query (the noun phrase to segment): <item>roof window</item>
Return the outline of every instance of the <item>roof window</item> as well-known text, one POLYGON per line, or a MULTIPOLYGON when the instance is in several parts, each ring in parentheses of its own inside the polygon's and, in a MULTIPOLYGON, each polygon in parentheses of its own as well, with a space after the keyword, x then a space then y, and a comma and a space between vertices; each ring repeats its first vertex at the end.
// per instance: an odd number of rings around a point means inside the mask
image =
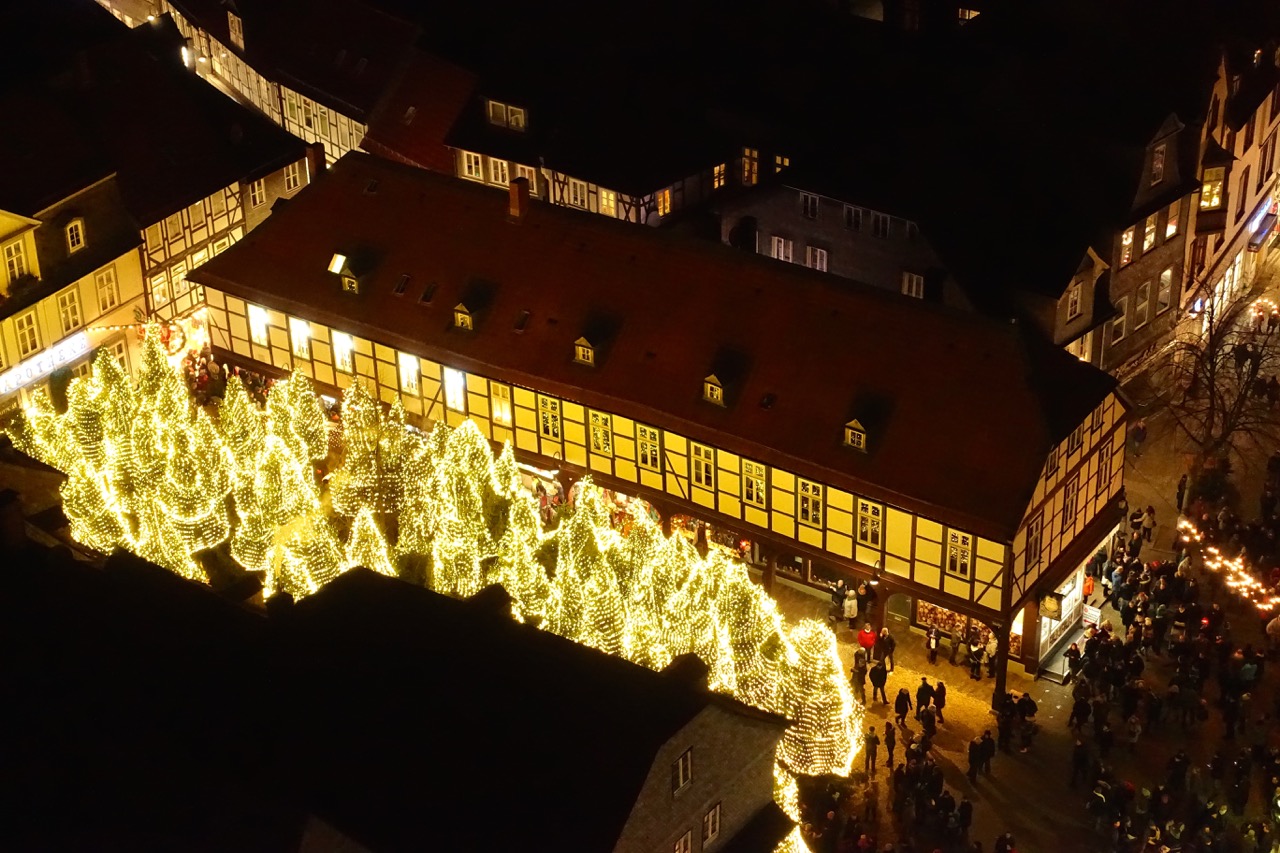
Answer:
POLYGON ((720 406, 724 406, 724 388, 722 382, 714 373, 704 378, 703 389, 703 398, 708 401, 720 406))
POLYGON ((844 443, 848 446, 860 451, 865 452, 867 448, 867 435, 865 430, 859 420, 855 419, 848 422, 845 426, 845 430, 844 443))
POLYGON ((589 366, 595 366, 595 348, 585 337, 581 337, 574 342, 574 362, 589 366))
POLYGON ((454 308, 454 327, 460 329, 470 331, 474 329, 472 313, 464 303, 458 303, 454 308))

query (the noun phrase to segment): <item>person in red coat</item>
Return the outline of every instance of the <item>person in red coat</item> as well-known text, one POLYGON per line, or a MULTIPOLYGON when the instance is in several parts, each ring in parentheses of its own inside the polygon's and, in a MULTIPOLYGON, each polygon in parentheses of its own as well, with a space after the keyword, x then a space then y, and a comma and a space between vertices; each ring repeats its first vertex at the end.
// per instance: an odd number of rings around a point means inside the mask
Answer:
POLYGON ((865 622, 857 637, 859 645, 870 653, 875 645, 878 635, 875 629, 871 626, 869 622, 865 622))

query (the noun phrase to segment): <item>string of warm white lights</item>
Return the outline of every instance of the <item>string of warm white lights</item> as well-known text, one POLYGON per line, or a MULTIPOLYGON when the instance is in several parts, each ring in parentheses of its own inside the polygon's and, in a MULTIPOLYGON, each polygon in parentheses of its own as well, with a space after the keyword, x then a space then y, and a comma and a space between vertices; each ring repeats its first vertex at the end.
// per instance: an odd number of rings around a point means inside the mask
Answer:
POLYGON ((710 686, 793 721, 778 749, 780 803, 796 815, 794 774, 848 774, 860 744, 861 708, 854 703, 831 630, 813 619, 789 627, 743 565, 714 552, 704 559, 682 535, 665 536, 652 517, 633 506, 624 535, 614 529, 602 490, 584 479, 570 510, 554 530, 543 530, 535 498, 525 489, 509 444, 496 459, 487 440, 471 420, 454 429, 439 424, 427 435, 406 429, 403 409, 396 403, 387 411, 358 383, 345 392, 342 425, 330 428, 311 383, 300 373, 271 387, 264 410, 254 404, 237 378, 231 376, 216 420, 194 406, 177 369, 168 362, 155 326, 145 336, 141 365, 132 384, 110 354, 99 354, 88 377, 71 380, 67 412, 58 415, 43 392, 36 392, 8 430, 18 448, 67 473, 63 505, 75 539, 103 552, 123 547, 189 578, 207 581, 204 563, 215 548, 263 578, 264 594, 310 595, 353 565, 416 580, 442 593, 465 597, 498 582, 512 595, 514 617, 651 668, 660 670, 681 654, 695 653, 708 665, 710 686), (324 493, 313 466, 330 455, 330 429, 341 430, 342 457, 324 493))
POLYGON ((1184 518, 1179 520, 1178 527, 1182 541, 1190 547, 1198 548, 1204 568, 1222 576, 1226 587, 1241 598, 1255 605, 1260 614, 1271 613, 1280 603, 1280 598, 1275 591, 1257 578, 1245 561, 1242 554, 1230 559, 1214 545, 1206 544, 1204 535, 1191 520, 1184 518))

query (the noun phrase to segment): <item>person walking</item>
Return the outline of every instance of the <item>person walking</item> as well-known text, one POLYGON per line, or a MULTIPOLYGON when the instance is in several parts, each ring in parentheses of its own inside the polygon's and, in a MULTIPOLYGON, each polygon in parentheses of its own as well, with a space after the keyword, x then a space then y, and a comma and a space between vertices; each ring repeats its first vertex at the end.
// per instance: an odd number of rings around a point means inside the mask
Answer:
POLYGON ((1185 472, 1181 476, 1177 484, 1176 493, 1176 506, 1179 513, 1183 510, 1184 501, 1188 480, 1188 476, 1185 472))
POLYGON ((864 771, 868 777, 875 775, 878 750, 880 739, 874 726, 870 726, 867 731, 866 737, 864 743, 864 771))
POLYGON ((890 722, 886 721, 884 727, 884 741, 887 752, 887 756, 886 767, 893 767, 894 763, 894 756, 896 745, 896 730, 890 722))
POLYGON ((887 669, 889 673, 893 673, 895 666, 895 662, 894 655, 896 647, 896 639, 892 637, 887 627, 883 627, 881 631, 876 643, 876 651, 877 655, 885 659, 887 663, 887 669))
POLYGON ((904 728, 906 715, 911 711, 912 707, 910 694, 906 688, 900 688, 895 700, 894 705, 897 724, 904 728))
POLYGON ((1156 523, 1156 516, 1154 506, 1148 505, 1143 516, 1142 523, 1142 530, 1143 540, 1149 543, 1153 541, 1153 536, 1156 523))
POLYGON ((885 687, 887 680, 887 671, 882 660, 876 661, 869 674, 869 678, 873 688, 873 702, 877 701, 877 697, 886 704, 888 704, 887 695, 885 691, 885 687))
POLYGON ((931 665, 936 665, 938 653, 938 647, 940 640, 940 633, 936 626, 930 626, 926 634, 925 641, 927 652, 928 660, 931 665))
POLYGON ((969 649, 970 678, 974 680, 981 680, 982 676, 982 663, 985 650, 980 638, 976 631, 974 631, 969 649))
POLYGON ((969 743, 967 751, 968 766, 967 775, 971 783, 976 784, 978 772, 982 764, 983 746, 983 741, 981 737, 975 736, 969 743))
POLYGON ((1132 440, 1135 458, 1140 457, 1141 453, 1142 447, 1147 437, 1147 427, 1144 419, 1139 419, 1133 426, 1130 432, 1132 440))
POLYGON ((938 723, 945 723, 944 710, 947 700, 947 693, 945 685, 941 680, 935 686, 933 698, 933 705, 937 714, 938 723))
POLYGON ((921 683, 916 690, 916 696, 915 719, 919 722, 923 710, 929 706, 935 692, 933 687, 928 682, 926 677, 921 677, 921 683))

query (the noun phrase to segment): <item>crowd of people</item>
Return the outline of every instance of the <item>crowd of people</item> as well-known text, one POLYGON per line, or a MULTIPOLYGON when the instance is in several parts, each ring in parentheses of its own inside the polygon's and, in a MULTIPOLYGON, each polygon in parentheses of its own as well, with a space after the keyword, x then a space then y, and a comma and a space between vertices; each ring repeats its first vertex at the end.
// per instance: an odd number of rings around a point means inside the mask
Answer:
POLYGON ((253 371, 219 365, 213 357, 210 347, 207 343, 202 349, 190 348, 184 354, 181 365, 183 376, 189 392, 198 405, 203 406, 222 399, 225 393, 227 379, 230 374, 238 376, 250 396, 261 405, 265 405, 272 381, 253 371))

